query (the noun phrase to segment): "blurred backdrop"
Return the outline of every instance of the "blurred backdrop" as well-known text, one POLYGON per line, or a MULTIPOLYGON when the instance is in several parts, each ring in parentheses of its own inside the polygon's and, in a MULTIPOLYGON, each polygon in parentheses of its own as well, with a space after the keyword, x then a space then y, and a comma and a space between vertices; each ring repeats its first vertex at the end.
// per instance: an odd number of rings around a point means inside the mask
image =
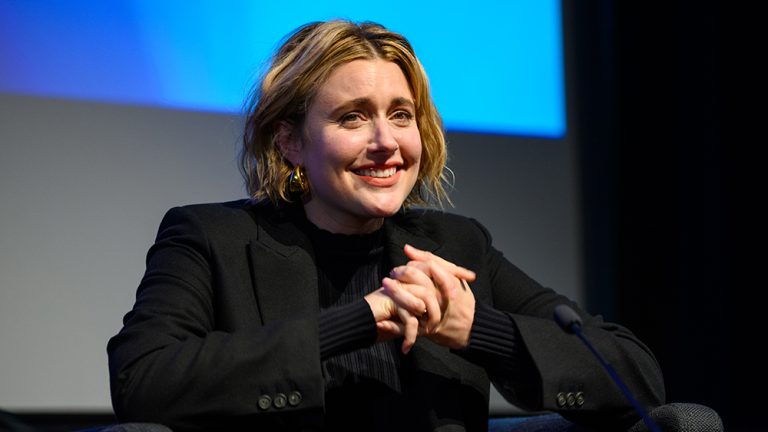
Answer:
MULTIPOLYGON (((701 402, 720 411, 729 430, 746 429, 756 414, 734 384, 751 378, 754 369, 734 365, 748 351, 731 336, 741 328, 731 294, 750 283, 744 262, 733 253, 742 247, 742 225, 733 224, 740 204, 735 198, 740 155, 732 153, 722 125, 720 9, 706 2, 676 2, 663 8, 607 1, 479 1, 448 6, 434 2, 365 9, 295 2, 290 6, 241 1, 0 1, 0 344, 0 407, 36 423, 55 416, 110 416, 105 344, 120 328, 122 315, 131 307, 146 253, 164 212, 174 205, 234 199, 245 196, 235 162, 242 122, 240 109, 253 82, 281 37, 304 22, 335 17, 377 21, 408 36, 430 75, 434 96, 446 123, 455 182, 453 211, 476 218, 490 229, 497 247, 534 278, 579 301, 590 311, 629 326, 656 352, 667 380, 669 401, 701 402)), ((493 397, 492 413, 513 412, 514 408, 493 397)))

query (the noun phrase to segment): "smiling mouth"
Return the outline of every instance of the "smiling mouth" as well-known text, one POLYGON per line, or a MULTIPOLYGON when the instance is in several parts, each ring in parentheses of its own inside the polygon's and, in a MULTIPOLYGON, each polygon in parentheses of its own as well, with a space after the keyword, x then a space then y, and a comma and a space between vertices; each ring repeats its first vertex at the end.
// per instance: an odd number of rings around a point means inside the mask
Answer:
POLYGON ((397 171, 397 167, 390 167, 381 169, 369 168, 365 169, 353 170, 354 173, 361 176, 366 176, 376 178, 387 178, 395 175, 397 171))

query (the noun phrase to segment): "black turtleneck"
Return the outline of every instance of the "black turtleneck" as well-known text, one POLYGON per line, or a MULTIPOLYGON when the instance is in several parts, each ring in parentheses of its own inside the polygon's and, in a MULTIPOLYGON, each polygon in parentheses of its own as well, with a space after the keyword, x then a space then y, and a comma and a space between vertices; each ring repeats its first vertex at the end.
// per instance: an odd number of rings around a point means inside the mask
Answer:
MULTIPOLYGON (((376 344, 377 331, 372 311, 363 297, 381 286, 381 281, 392 266, 384 257, 384 229, 368 234, 355 235, 333 234, 306 222, 302 227, 312 243, 318 272, 318 284, 320 305, 319 324, 319 345, 328 394, 325 407, 329 409, 336 399, 341 404, 351 404, 359 396, 385 398, 390 402, 403 391, 398 371, 400 363, 399 340, 376 344)), ((533 368, 527 351, 519 342, 518 331, 511 317, 505 313, 477 302, 469 346, 454 353, 505 375, 516 376, 522 391, 530 390, 533 368)))
POLYGON ((369 234, 354 235, 334 234, 308 224, 307 233, 313 246, 318 272, 318 281, 320 308, 319 329, 321 355, 328 390, 364 380, 369 380, 385 385, 396 392, 401 389, 398 373, 399 356, 395 343, 374 343, 377 335, 375 324, 370 308, 362 297, 381 287, 381 279, 388 272, 383 253, 383 228, 369 234))

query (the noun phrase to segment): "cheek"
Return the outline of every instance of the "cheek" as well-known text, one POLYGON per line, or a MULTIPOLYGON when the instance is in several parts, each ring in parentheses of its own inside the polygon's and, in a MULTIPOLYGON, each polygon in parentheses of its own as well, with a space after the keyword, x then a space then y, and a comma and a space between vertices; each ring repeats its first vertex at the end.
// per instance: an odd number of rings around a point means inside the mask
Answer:
POLYGON ((371 139, 371 134, 365 130, 357 131, 336 131, 332 134, 328 134, 325 138, 327 145, 326 154, 336 160, 343 160, 351 163, 367 154, 371 139))
POLYGON ((310 166, 326 174, 343 169, 354 162, 357 155, 355 142, 348 136, 337 134, 318 134, 310 140, 306 154, 306 165, 310 166))
POLYGON ((417 129, 415 132, 411 132, 401 140, 401 150, 406 157, 410 158, 412 163, 419 163, 423 149, 420 135, 417 129))

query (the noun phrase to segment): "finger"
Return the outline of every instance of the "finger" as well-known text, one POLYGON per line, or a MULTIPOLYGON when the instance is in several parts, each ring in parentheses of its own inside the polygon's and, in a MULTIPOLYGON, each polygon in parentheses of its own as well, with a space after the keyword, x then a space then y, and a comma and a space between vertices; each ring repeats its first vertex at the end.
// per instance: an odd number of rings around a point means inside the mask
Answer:
POLYGON ((471 289, 467 280, 462 279, 461 281, 463 289, 466 290, 471 290, 471 289))
POLYGON ((411 314, 415 316, 421 316, 427 308, 426 303, 413 292, 419 289, 420 287, 404 284, 396 279, 386 277, 382 279, 382 287, 387 295, 396 303, 399 308, 404 308, 411 314))
POLYGON ((444 266, 457 278, 466 280, 470 282, 474 281, 476 278, 475 272, 457 265, 427 251, 421 250, 406 243, 404 249, 406 256, 410 259, 418 261, 435 261, 444 266))
MULTIPOLYGON (((425 304, 425 308, 419 320, 424 323, 427 330, 429 330, 440 322, 442 313, 441 302, 443 297, 441 292, 436 289, 431 278, 420 269, 413 266, 400 266, 393 269, 390 273, 390 278, 395 279, 401 282, 400 288, 408 289, 415 296, 422 300, 425 304)), ((418 311, 412 311, 413 314, 418 311)))
POLYGON ((407 354, 412 348, 415 343, 418 332, 418 320, 405 309, 399 308, 398 313, 401 322, 404 327, 403 332, 404 340, 402 346, 402 350, 403 354, 407 354))
POLYGON ((429 279, 425 276, 423 276, 429 284, 429 288, 419 285, 403 283, 396 279, 384 278, 382 281, 383 290, 398 306, 406 309, 411 314, 419 318, 423 322, 425 330, 428 331, 439 323, 442 318, 442 312, 439 300, 437 297, 437 292, 429 279))
POLYGON ((441 265, 433 261, 412 261, 407 264, 409 266, 421 269, 432 281, 434 286, 439 290, 444 299, 442 303, 445 307, 445 301, 455 298, 458 290, 462 287, 459 279, 452 274, 441 265))
POLYGON ((381 333, 383 333, 387 336, 381 338, 384 339, 391 339, 395 337, 402 336, 404 335, 404 326, 397 322, 390 320, 384 320, 376 323, 377 330, 381 333))

